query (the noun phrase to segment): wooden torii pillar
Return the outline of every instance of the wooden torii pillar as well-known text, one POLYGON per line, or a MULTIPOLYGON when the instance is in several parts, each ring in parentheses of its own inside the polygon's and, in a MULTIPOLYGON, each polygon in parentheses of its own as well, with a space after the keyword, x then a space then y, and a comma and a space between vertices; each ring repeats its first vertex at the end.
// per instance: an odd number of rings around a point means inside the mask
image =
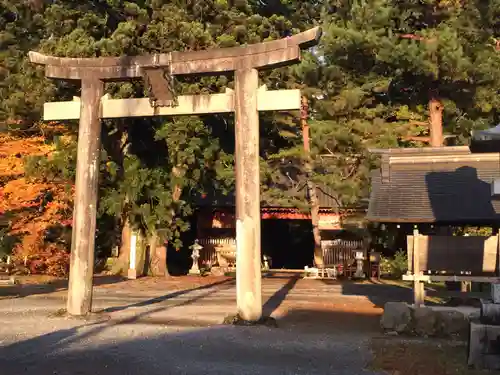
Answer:
POLYGON ((190 52, 176 52, 132 57, 66 58, 48 56, 33 52, 29 52, 30 62, 45 66, 46 77, 58 79, 81 81, 81 101, 46 103, 44 109, 44 120, 79 119, 79 124, 76 189, 67 312, 72 315, 85 315, 91 312, 96 218, 98 188, 101 118, 107 118, 182 115, 235 112, 236 124, 235 136, 236 142, 236 196, 237 296, 238 315, 244 320, 257 321, 262 317, 261 283, 259 141, 259 124, 258 111, 300 109, 300 90, 281 90, 268 92, 258 86, 258 69, 275 68, 300 62, 301 50, 317 44, 321 35, 321 28, 314 28, 305 32, 283 39, 240 47, 190 52), (175 97, 172 83, 174 75, 225 74, 235 72, 235 91, 229 90, 224 94, 175 97), (123 81, 141 77, 145 80, 150 92, 150 98, 116 100, 103 98, 105 81, 123 81))

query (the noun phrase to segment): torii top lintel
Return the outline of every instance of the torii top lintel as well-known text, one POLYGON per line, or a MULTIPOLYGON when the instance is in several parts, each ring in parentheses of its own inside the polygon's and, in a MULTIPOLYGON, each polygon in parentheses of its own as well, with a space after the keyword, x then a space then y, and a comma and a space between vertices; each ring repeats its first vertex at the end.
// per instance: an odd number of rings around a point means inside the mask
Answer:
POLYGON ((229 72, 247 68, 270 68, 293 64, 300 61, 300 54, 301 50, 317 45, 322 33, 321 28, 317 27, 287 38, 245 46, 198 51, 182 52, 135 56, 85 58, 68 58, 48 56, 33 51, 29 52, 30 62, 46 66, 46 76, 52 78, 81 80, 87 77, 97 78, 103 80, 123 80, 142 77, 144 69, 168 68, 170 75, 181 75, 229 72))

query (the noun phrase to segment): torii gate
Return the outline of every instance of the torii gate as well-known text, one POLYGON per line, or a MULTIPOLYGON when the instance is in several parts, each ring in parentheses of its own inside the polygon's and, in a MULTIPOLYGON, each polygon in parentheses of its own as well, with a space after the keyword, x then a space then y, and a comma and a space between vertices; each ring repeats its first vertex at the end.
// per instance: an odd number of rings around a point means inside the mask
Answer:
POLYGON ((44 120, 79 119, 78 149, 72 244, 67 310, 70 315, 85 315, 91 312, 97 201, 98 188, 101 118, 189 115, 235 112, 236 223, 237 273, 236 277, 238 314, 244 320, 257 322, 262 316, 261 275, 260 185, 259 166, 259 122, 258 111, 285 110, 301 109, 300 90, 287 90, 267 91, 258 85, 258 69, 286 66, 300 61, 301 50, 318 44, 322 30, 317 27, 288 38, 240 47, 189 52, 176 52, 132 57, 66 58, 47 56, 34 52, 29 52, 30 62, 45 65, 45 77, 81 81, 81 101, 45 103, 44 108, 44 120), (235 91, 229 90, 223 94, 184 96, 175 97, 172 87, 173 75, 223 74, 228 72, 235 72, 235 91), (141 76, 150 88, 150 98, 132 99, 107 99, 103 97, 105 81, 123 81, 141 76))

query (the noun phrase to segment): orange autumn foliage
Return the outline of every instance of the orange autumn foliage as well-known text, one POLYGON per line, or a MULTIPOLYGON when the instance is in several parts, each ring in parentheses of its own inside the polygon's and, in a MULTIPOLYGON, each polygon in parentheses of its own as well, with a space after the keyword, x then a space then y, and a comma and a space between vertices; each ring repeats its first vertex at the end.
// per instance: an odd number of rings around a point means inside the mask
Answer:
POLYGON ((15 263, 25 264, 31 273, 45 273, 59 276, 67 274, 69 261, 68 251, 62 245, 51 243, 46 243, 45 238, 46 231, 51 227, 71 225, 72 211, 72 188, 69 192, 65 185, 48 182, 32 181, 24 177, 24 158, 28 156, 49 156, 54 150, 54 146, 47 142, 53 134, 54 129, 60 133, 65 130, 62 126, 44 125, 45 129, 41 129, 41 134, 31 137, 0 134, 0 227, 9 227, 9 235, 17 237, 18 241, 12 253, 15 263))

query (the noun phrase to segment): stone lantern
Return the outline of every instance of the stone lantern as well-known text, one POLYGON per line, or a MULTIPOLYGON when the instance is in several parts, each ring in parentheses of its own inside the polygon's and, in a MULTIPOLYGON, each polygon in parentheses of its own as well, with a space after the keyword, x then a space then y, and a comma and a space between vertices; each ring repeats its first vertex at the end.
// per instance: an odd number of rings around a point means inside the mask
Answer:
POLYGON ((198 260, 200 256, 200 250, 204 247, 200 245, 198 239, 196 239, 194 243, 191 247, 192 251, 191 258, 193 259, 193 263, 191 268, 189 272, 190 275, 200 275, 201 273, 198 264, 198 260))
POLYGON ((355 253, 356 267, 356 271, 354 277, 357 278, 364 278, 365 276, 364 270, 363 269, 365 257, 363 251, 356 251, 355 253))

